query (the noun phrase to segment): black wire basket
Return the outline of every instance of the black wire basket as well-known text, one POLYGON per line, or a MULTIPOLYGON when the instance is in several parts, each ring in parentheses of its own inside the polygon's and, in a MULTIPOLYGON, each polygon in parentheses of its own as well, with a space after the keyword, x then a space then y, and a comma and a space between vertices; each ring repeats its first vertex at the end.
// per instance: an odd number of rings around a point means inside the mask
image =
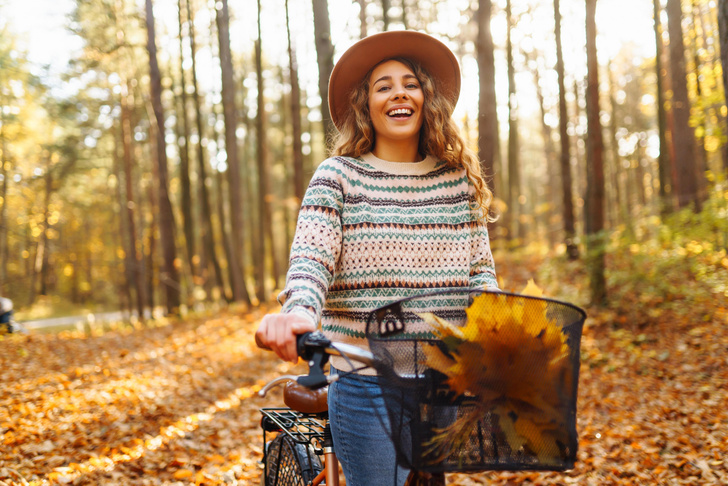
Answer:
POLYGON ((565 470, 573 468, 577 454, 576 409, 581 333, 586 314, 578 307, 551 299, 499 292, 458 289, 433 292, 397 301, 369 313, 366 335, 371 350, 379 362, 377 368, 386 404, 398 461, 403 466, 427 472, 502 470, 565 470))

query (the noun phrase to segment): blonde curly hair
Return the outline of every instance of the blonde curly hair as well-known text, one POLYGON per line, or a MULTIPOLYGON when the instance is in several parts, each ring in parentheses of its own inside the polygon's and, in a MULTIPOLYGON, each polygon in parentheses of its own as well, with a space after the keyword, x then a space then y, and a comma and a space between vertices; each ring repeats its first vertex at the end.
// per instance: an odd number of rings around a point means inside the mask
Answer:
POLYGON ((495 220, 490 211, 493 195, 483 176, 480 162, 475 152, 467 146, 461 136, 458 128, 452 119, 454 104, 437 88, 435 79, 417 63, 407 58, 394 58, 385 60, 373 67, 350 96, 350 105, 352 109, 348 110, 335 137, 331 151, 334 156, 358 157, 372 151, 375 144, 375 134, 368 107, 369 81, 372 72, 379 64, 391 60, 399 61, 406 66, 414 73, 422 88, 425 102, 423 108, 424 119, 419 138, 419 153, 424 156, 431 155, 452 167, 464 169, 469 180, 475 189, 475 207, 480 210, 483 219, 490 222, 495 220))

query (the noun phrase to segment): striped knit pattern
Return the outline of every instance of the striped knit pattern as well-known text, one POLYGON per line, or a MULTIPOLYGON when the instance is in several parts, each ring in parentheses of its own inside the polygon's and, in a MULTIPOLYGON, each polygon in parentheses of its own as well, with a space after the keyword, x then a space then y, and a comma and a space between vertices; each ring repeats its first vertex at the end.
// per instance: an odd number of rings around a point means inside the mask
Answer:
MULTIPOLYGON (((286 288, 279 296, 283 312, 300 314, 315 323, 321 322, 322 329, 331 339, 366 347, 364 336, 367 315, 371 310, 401 298, 433 290, 462 287, 479 288, 497 288, 496 276, 486 228, 470 205, 474 192, 463 170, 450 168, 430 157, 418 163, 391 163, 368 154, 360 158, 336 157, 325 160, 314 174, 302 203, 295 237, 292 245, 286 288)), ((349 368, 333 359, 334 366, 349 368)))

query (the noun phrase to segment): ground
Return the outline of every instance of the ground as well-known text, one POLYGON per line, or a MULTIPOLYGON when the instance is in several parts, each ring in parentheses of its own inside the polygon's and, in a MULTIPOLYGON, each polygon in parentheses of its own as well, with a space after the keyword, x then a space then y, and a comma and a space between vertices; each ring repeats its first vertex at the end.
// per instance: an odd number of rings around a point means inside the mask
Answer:
MULTIPOLYGON (((155 323, 153 327, 84 332, 0 337, 0 485, 82 484, 145 485, 258 485, 261 473, 262 442, 258 408, 282 403, 279 392, 262 399, 255 394, 265 382, 294 367, 255 347, 252 335, 266 308, 250 310, 238 308, 178 321, 155 323)), ((464 485, 555 484, 605 485, 618 484, 728 484, 728 366, 728 312, 719 302, 711 312, 686 320, 685 313, 655 309, 625 313, 590 308, 583 336, 578 411, 579 452, 576 469, 565 473, 489 473, 448 475, 448 484, 464 485)), ((528 275, 511 275, 513 282, 528 275)))

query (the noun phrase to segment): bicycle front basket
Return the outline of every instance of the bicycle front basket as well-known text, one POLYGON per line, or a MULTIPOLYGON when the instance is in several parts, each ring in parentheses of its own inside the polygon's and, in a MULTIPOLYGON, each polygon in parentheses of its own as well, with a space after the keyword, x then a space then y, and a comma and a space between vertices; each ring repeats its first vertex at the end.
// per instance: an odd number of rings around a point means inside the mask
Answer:
POLYGON ((429 472, 499 470, 565 470, 573 467, 577 453, 576 408, 581 332, 586 313, 575 306, 554 300, 508 293, 460 289, 434 292, 398 301, 369 313, 366 334, 371 350, 379 361, 378 371, 399 462, 406 467, 429 472))

